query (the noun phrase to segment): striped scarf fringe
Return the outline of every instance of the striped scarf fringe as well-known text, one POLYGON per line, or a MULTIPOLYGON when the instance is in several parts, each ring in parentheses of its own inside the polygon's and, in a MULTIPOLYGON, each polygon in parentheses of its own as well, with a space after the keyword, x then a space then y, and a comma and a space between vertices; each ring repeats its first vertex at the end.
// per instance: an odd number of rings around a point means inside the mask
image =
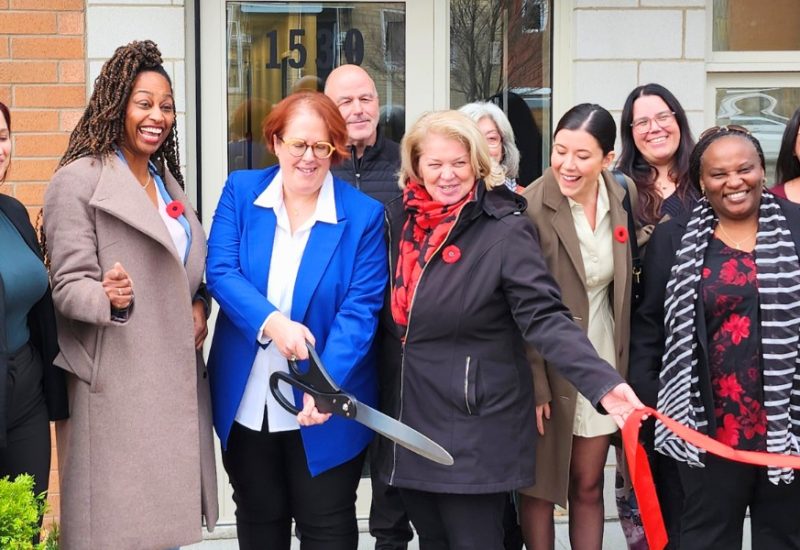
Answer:
MULTIPOLYGON (((800 263, 790 231, 778 201, 769 193, 762 193, 755 250, 760 308, 764 404, 767 420, 767 452, 779 454, 800 454, 800 373, 798 369, 800 337, 800 263)), ((665 350, 662 360, 658 399, 658 409, 679 422, 704 434, 708 434, 708 416, 702 402, 699 387, 695 310, 706 249, 713 235, 717 219, 706 198, 702 197, 693 211, 675 258, 666 290, 665 311, 665 350)), ((658 421, 656 427, 655 447, 661 453, 694 466, 703 466, 706 452, 677 437, 658 421)), ((794 477, 793 469, 770 468, 768 473, 771 483, 790 483, 794 477)))

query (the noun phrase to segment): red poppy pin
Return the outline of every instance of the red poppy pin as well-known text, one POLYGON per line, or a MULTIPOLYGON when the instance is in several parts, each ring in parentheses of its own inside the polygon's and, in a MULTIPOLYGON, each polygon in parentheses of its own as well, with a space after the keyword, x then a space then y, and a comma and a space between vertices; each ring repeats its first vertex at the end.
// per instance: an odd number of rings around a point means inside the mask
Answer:
POLYGON ((442 255, 444 262, 452 264, 456 262, 460 259, 461 255, 461 251, 457 246, 453 245, 449 245, 443 250, 442 255))
POLYGON ((617 226, 614 230, 614 237, 618 242, 623 243, 627 242, 628 238, 628 231, 626 227, 622 226, 617 226))
POLYGON ((184 207, 182 203, 174 199, 173 201, 166 205, 166 210, 168 215, 176 219, 182 215, 184 211, 184 207))

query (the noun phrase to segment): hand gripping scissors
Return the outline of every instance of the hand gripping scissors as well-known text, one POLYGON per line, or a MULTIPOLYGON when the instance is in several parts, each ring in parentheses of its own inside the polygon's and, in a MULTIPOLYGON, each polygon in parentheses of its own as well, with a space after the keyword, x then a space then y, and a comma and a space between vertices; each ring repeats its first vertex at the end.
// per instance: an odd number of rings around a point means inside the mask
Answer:
POLYGON ((449 466, 454 463, 452 456, 441 446, 426 436, 410 427, 358 401, 355 397, 340 389, 325 369, 313 345, 307 342, 309 357, 309 369, 305 372, 301 371, 296 360, 288 360, 290 373, 276 372, 271 375, 269 382, 271 393, 282 407, 294 415, 301 411, 278 390, 278 382, 282 381, 312 396, 319 411, 345 417, 360 423, 415 453, 437 463, 449 466))

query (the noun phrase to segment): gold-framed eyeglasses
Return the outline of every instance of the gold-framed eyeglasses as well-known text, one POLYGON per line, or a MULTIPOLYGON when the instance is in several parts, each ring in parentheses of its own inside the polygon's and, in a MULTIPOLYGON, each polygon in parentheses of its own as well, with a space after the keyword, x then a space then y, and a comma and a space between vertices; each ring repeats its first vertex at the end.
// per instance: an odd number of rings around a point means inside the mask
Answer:
POLYGON ((310 144, 299 138, 289 138, 277 137, 283 143, 290 155, 298 158, 303 157, 309 148, 312 150, 312 154, 318 159, 326 159, 330 157, 336 149, 330 142, 320 141, 310 144))
POLYGON ((675 119, 675 113, 672 111, 662 111, 651 117, 643 117, 635 120, 630 124, 636 134, 643 135, 650 131, 652 127, 652 123, 655 122, 660 128, 665 129, 670 127, 673 123, 675 119))
POLYGON ((747 128, 743 126, 734 124, 730 124, 728 125, 714 126, 707 129, 700 134, 699 139, 701 140, 708 137, 720 132, 739 133, 747 135, 751 135, 751 131, 747 128))

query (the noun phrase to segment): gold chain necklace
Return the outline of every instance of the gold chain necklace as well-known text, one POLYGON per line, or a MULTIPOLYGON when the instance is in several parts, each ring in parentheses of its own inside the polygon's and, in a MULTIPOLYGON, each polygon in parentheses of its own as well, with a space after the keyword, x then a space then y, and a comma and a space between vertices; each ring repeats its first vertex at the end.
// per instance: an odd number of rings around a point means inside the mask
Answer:
POLYGON ((741 245, 746 242, 750 239, 756 237, 758 231, 758 227, 752 234, 738 241, 732 238, 728 232, 724 228, 721 222, 718 222, 718 226, 723 234, 734 246, 735 250, 742 250, 741 245))
POLYGON ((146 183, 143 186, 142 184, 142 189, 146 191, 152 181, 152 176, 148 170, 146 183))

